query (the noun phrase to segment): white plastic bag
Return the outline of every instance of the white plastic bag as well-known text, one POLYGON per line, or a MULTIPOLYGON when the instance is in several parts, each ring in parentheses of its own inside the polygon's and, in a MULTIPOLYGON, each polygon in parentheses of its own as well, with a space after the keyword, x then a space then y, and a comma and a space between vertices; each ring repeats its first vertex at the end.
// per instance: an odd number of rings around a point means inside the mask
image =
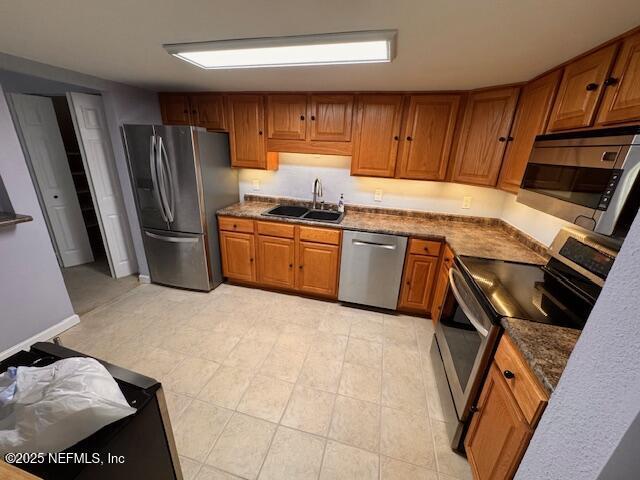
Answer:
POLYGON ((77 357, 61 360, 44 367, 19 367, 13 372, 8 371, 0 375, 0 390, 4 391, 0 405, 0 454, 11 452, 35 452, 52 453, 64 450, 109 424, 137 412, 135 408, 130 407, 115 381, 103 365, 94 359, 77 357))

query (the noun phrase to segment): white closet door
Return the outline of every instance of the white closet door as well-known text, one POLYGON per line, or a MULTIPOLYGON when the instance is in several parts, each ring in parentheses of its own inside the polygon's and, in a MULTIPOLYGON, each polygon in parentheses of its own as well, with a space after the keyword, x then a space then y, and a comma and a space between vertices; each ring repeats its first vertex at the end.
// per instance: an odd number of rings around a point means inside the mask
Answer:
POLYGON ((62 266, 67 267, 88 263, 94 260, 66 153, 51 98, 33 95, 13 94, 11 96, 35 177, 51 228, 62 266))
POLYGON ((137 266, 127 218, 115 164, 115 160, 101 96, 77 93, 67 93, 84 163, 92 192, 112 274, 117 278, 123 277, 135 273, 137 266))

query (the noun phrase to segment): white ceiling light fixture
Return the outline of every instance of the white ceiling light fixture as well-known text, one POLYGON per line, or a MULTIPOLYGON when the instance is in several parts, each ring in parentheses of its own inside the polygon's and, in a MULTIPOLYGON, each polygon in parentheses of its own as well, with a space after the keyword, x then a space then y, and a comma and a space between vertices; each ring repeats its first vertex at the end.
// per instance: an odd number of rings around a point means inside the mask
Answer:
POLYGON ((387 63, 392 61, 395 56, 395 43, 397 30, 378 30, 376 31, 365 31, 311 35, 227 40, 163 45, 167 52, 180 59, 205 69, 225 69, 279 67, 344 64, 377 63, 387 63))

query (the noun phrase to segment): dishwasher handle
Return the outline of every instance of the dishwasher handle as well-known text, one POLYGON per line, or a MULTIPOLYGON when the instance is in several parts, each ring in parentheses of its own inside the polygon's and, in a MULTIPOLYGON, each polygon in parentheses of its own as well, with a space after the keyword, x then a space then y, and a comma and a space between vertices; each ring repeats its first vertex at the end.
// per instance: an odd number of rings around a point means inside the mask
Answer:
POLYGON ((365 246, 377 248, 381 248, 391 250, 396 250, 397 246, 396 245, 379 243, 353 239, 351 243, 355 246, 365 246))

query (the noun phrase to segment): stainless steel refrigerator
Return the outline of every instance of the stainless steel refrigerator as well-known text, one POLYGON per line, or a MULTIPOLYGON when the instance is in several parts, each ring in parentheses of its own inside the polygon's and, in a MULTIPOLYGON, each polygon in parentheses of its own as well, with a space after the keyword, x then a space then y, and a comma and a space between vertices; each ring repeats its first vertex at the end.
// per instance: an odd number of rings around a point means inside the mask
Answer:
POLYGON ((172 286, 197 290, 209 291, 222 282, 222 276, 217 227, 216 210, 239 201, 237 172, 230 167, 229 139, 227 133, 212 133, 198 127, 149 125, 124 125, 122 129, 143 237, 145 251, 152 282, 172 286))

